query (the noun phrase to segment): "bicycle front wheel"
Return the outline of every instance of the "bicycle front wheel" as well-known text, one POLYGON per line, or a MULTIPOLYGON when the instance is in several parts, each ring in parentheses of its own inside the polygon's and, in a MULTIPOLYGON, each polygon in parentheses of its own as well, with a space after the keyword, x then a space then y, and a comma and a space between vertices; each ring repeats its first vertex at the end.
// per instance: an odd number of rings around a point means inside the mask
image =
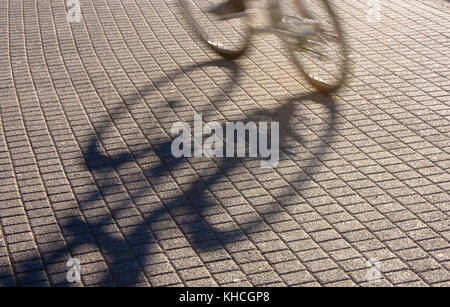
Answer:
POLYGON ((348 53, 344 35, 336 15, 331 5, 327 0, 294 0, 294 1, 281 1, 284 7, 283 14, 283 22, 292 28, 297 30, 302 33, 299 38, 289 41, 290 48, 293 59, 311 85, 312 85, 319 91, 323 93, 330 93, 336 90, 344 83, 348 70, 348 53), (293 16, 285 12, 295 12, 293 16), (287 3, 291 2, 291 6, 287 3))
POLYGON ((211 48, 217 53, 228 59, 235 59, 242 55, 248 47, 251 35, 250 30, 243 20, 243 18, 235 18, 226 20, 222 20, 210 11, 213 6, 225 2, 222 0, 181 0, 182 7, 189 21, 201 39, 211 48))

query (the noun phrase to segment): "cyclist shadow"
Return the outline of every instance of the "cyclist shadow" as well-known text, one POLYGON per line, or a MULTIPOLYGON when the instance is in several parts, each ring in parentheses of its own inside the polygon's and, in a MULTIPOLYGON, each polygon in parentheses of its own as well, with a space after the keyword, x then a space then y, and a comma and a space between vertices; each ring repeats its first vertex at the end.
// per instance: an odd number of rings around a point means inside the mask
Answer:
MULTIPOLYGON (((167 237, 165 233, 173 230, 161 231, 160 224, 169 221, 174 221, 195 252, 211 251, 224 248, 227 244, 238 241, 255 228, 255 222, 223 231, 205 218, 211 210, 222 204, 227 199, 219 199, 211 193, 211 186, 217 184, 245 162, 243 158, 220 158, 210 162, 215 172, 204 175, 197 174, 196 179, 181 189, 177 195, 168 197, 160 197, 154 190, 154 184, 161 178, 174 177, 172 173, 191 164, 188 158, 174 158, 171 152, 172 139, 168 138, 164 142, 154 145, 150 144, 141 151, 130 151, 109 155, 102 148, 101 143, 105 133, 124 112, 129 113, 128 106, 138 102, 167 82, 174 82, 178 77, 196 69, 212 66, 218 66, 230 70, 231 81, 222 88, 222 93, 231 92, 239 76, 236 64, 226 61, 221 62, 208 62, 182 69, 151 85, 138 89, 137 93, 127 97, 126 102, 121 101, 109 111, 111 115, 103 121, 110 124, 98 128, 92 136, 87 147, 83 152, 86 168, 93 176, 95 188, 93 192, 77 195, 78 204, 83 215, 65 219, 63 224, 66 247, 57 249, 44 258, 44 266, 66 261, 72 255, 77 255, 80 250, 99 250, 104 257, 108 269, 100 273, 99 283, 103 285, 115 283, 121 285, 132 285, 144 281, 146 276, 152 276, 153 272, 147 270, 147 264, 152 262, 151 258, 165 249, 164 241, 167 237), (141 167, 136 177, 138 183, 142 175, 149 184, 128 193, 128 198, 115 203, 113 211, 105 197, 116 192, 117 184, 103 184, 115 174, 127 168, 133 163, 150 155, 157 155, 160 161, 147 167, 141 167), (117 228, 117 219, 122 217, 136 218, 137 222, 111 234, 111 227, 117 228), (86 212, 101 203, 109 214, 102 215, 86 219, 86 212), (141 203, 148 197, 157 197, 157 202, 141 203)), ((280 121, 280 151, 288 156, 291 146, 283 146, 291 141, 304 142, 301 134, 290 127, 290 121, 298 111, 299 106, 306 101, 327 106, 331 115, 328 124, 332 126, 334 122, 335 105, 332 98, 315 94, 306 94, 280 102, 280 106, 272 110, 257 111, 243 117, 241 121, 280 121)), ((228 102, 223 94, 218 93, 210 102, 217 108, 228 102)), ((65 272, 61 277, 60 285, 67 285, 65 272)), ((180 102, 173 99, 170 103, 173 108, 180 102)), ((318 158, 325 153, 317 152, 318 158)), ((207 109, 203 115, 209 115, 207 109)), ((29 273, 32 280, 34 273, 29 273)), ((327 141, 326 134, 323 140, 327 141)))
MULTIPOLYGON (((113 236, 102 238, 110 243, 102 246, 102 253, 109 255, 108 266, 114 277, 109 276, 107 272, 103 279, 102 284, 114 280, 119 284, 133 284, 144 280, 141 267, 132 266, 135 270, 126 274, 120 273, 130 269, 123 263, 123 254, 115 252, 119 250, 132 250, 133 258, 137 256, 139 264, 148 262, 152 255, 146 253, 157 245, 162 246, 160 242, 166 237, 153 226, 168 220, 181 220, 177 225, 193 249, 198 252, 203 252, 221 249, 229 244, 240 240, 258 226, 253 223, 226 231, 218 229, 204 218, 209 210, 221 205, 222 200, 211 197, 210 187, 218 183, 235 169, 243 165, 245 158, 222 158, 215 160, 213 167, 216 171, 205 177, 194 181, 177 196, 169 200, 162 200, 150 210, 141 213, 142 221, 136 225, 132 227, 124 239, 117 239, 113 236)), ((171 176, 171 172, 189 163, 186 158, 174 158, 171 153, 172 138, 155 147, 136 153, 125 153, 112 156, 107 156, 99 151, 94 139, 85 154, 87 166, 91 172, 108 172, 119 169, 125 165, 151 152, 156 153, 162 161, 153 167, 143 170, 143 174, 149 182, 165 176, 171 176)), ((330 124, 334 123, 335 106, 331 98, 314 94, 308 94, 289 99, 273 110, 254 112, 241 121, 280 121, 280 151, 289 156, 289 148, 284 146, 285 141, 292 140, 303 142, 301 134, 291 129, 289 124, 294 113, 301 103, 305 101, 319 102, 330 108, 330 124)), ((110 223, 115 223, 109 215, 96 221, 97 232, 105 232, 110 223)), ((131 199, 125 200, 119 208, 127 209, 130 202, 134 203, 141 196, 147 194, 147 190, 143 189, 138 192, 134 193, 131 199)), ((87 201, 95 201, 108 194, 108 188, 104 188, 97 193, 91 194, 87 201)), ((320 158, 325 153, 316 151, 316 158, 320 158)))
MULTIPOLYGON (((144 257, 141 261, 146 262, 150 256, 146 255, 146 250, 164 239, 164 234, 161 238, 153 225, 168 219, 172 220, 178 216, 183 215, 184 222, 177 224, 184 236, 195 251, 200 252, 210 251, 224 248, 227 244, 241 240, 248 233, 258 225, 252 223, 225 232, 208 223, 204 218, 207 211, 216 206, 221 206, 220 201, 210 195, 210 187, 219 182, 237 167, 242 165, 244 158, 223 158, 215 161, 215 172, 204 178, 196 180, 190 184, 188 188, 178 196, 168 201, 161 201, 158 208, 144 213, 142 222, 134 226, 125 240, 117 240, 110 238, 113 242, 110 248, 105 248, 102 252, 109 255, 109 264, 110 270, 113 274, 122 270, 123 263, 121 254, 116 255, 113 251, 131 249, 136 257, 144 257)), ((143 174, 150 182, 154 179, 166 176, 170 176, 172 171, 187 163, 187 158, 174 158, 171 153, 172 138, 157 147, 153 149, 148 149, 134 155, 124 154, 108 157, 96 150, 97 147, 94 140, 86 153, 86 161, 96 161, 95 165, 87 162, 90 171, 108 170, 107 164, 115 169, 119 169, 125 164, 153 150, 161 158, 161 162, 153 167, 143 170, 143 174)), ((334 114, 335 106, 331 98, 326 98, 316 94, 308 94, 289 99, 273 110, 255 112, 242 119, 243 123, 249 120, 256 121, 280 121, 280 150, 286 152, 284 146, 284 140, 293 139, 297 142, 302 142, 303 140, 300 134, 289 127, 290 120, 299 104, 307 100, 321 103, 329 107, 330 113, 334 114)), ((133 274, 128 272, 126 282, 132 284, 143 280, 138 269, 133 274)), ((123 207, 139 198, 140 194, 146 194, 146 190, 142 189, 139 193, 134 193, 132 199, 123 202, 123 207)), ((97 225, 107 225, 111 222, 110 217, 106 217, 102 220, 97 221, 97 225)), ((102 194, 108 194, 106 189, 99 194, 91 195, 90 201, 96 200, 102 194)), ((123 278, 123 274, 116 274, 115 279, 123 278)), ((111 277, 105 276, 103 283, 109 281, 111 277)), ((119 283, 124 281, 119 279, 119 283)))

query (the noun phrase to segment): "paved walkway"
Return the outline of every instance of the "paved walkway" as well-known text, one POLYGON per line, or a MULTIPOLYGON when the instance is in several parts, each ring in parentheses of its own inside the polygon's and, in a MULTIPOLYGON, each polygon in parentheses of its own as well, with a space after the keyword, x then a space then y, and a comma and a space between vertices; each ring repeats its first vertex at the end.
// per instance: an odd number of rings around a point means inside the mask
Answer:
POLYGON ((232 285, 369 286, 414 285, 450 286, 450 176, 450 110, 449 3, 442 0, 381 0, 381 21, 368 23, 366 1, 344 0, 334 1, 350 38, 353 74, 347 87, 331 98, 316 96, 281 49, 278 39, 267 35, 255 39, 248 54, 235 63, 223 61, 198 42, 184 22, 176 1, 124 0, 81 0, 82 22, 67 22, 65 1, 57 0, 0 1, 0 222, 0 285, 66 285, 67 260, 78 258, 82 269, 80 285, 178 285, 199 286, 232 285), (194 113, 202 113, 204 121, 261 120, 282 120, 282 151, 278 168, 262 170, 257 159, 174 159, 170 152, 172 123, 182 120, 192 122, 194 113), (381 269, 381 281, 367 281, 377 269, 367 270, 368 259, 381 269))

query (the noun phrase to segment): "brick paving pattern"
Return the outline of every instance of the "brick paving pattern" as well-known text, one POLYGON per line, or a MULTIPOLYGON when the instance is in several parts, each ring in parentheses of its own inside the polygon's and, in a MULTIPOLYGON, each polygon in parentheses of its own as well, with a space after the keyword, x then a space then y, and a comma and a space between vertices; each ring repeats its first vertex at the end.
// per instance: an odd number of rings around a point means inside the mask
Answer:
POLYGON ((82 22, 67 22, 65 0, 0 0, 0 205, 0 285, 51 286, 133 285, 146 286, 355 286, 450 286, 450 137, 450 108, 449 5, 445 0, 381 1, 381 21, 368 23, 366 1, 345 0, 332 2, 345 26, 351 48, 352 73, 348 86, 329 98, 315 94, 283 51, 276 36, 256 36, 248 53, 236 62, 222 61, 193 35, 175 0, 81 0, 82 22), (178 121, 192 122, 194 113, 202 113, 204 121, 277 120, 282 121, 280 162, 276 169, 262 169, 258 159, 173 158, 170 151, 172 124, 178 121), (66 262, 72 257, 81 260, 81 283, 68 283, 66 262), (367 281, 367 261, 373 258, 380 260, 381 281, 367 281))

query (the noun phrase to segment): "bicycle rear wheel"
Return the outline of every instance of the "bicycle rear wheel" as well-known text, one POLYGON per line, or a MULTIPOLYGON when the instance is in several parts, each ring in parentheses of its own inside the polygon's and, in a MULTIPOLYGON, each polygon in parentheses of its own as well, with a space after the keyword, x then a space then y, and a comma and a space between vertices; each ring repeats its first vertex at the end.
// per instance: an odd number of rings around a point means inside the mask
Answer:
POLYGON ((181 0, 182 8, 184 9, 189 21, 199 36, 210 48, 225 58, 230 59, 235 59, 242 55, 248 47, 251 35, 250 30, 245 23, 242 18, 237 18, 226 20, 221 20, 209 11, 212 6, 225 1, 223 0, 181 0))
POLYGON ((344 83, 348 70, 348 52, 344 36, 338 20, 330 4, 327 0, 296 0, 292 1, 282 1, 281 9, 283 16, 283 22, 292 28, 305 33, 301 38, 289 41, 290 50, 294 61, 311 85, 312 85, 319 91, 323 93, 330 93, 336 90, 344 83), (306 14, 299 9, 299 4, 306 10, 306 14), (293 16, 284 12, 295 12, 293 16))

